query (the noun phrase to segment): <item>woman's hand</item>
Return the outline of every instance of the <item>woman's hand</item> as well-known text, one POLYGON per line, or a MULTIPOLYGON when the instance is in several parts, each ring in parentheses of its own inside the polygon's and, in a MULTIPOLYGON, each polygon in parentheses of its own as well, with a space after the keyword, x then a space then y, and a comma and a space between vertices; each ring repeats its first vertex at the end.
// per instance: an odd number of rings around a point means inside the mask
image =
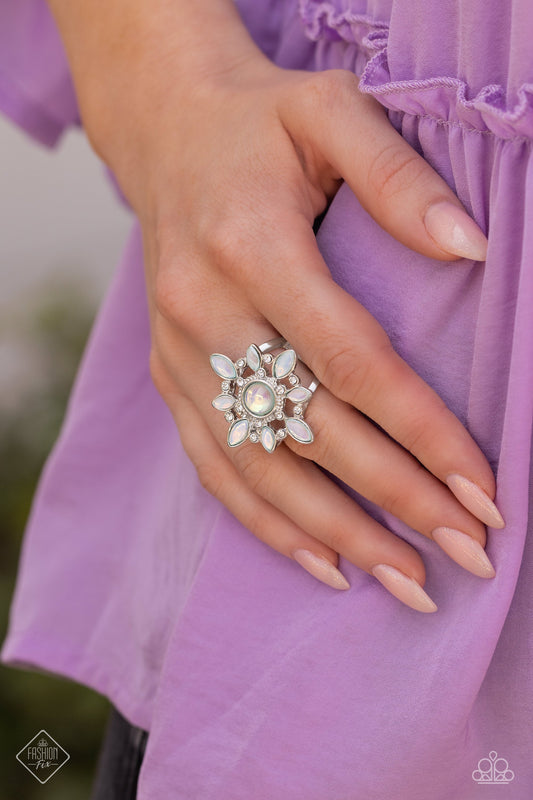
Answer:
POLYGON ((371 518, 317 467, 324 467, 355 490, 440 545, 461 565, 484 578, 495 574, 483 550, 486 538, 483 522, 502 528, 504 523, 492 502, 496 488, 490 466, 471 437, 439 398, 394 351, 386 333, 368 311, 334 282, 318 250, 312 226, 345 179, 369 213, 398 240, 429 257, 445 260, 461 255, 482 260, 487 242, 448 187, 393 129, 379 104, 358 92, 356 77, 344 70, 311 73, 279 69, 252 44, 234 9, 226 0, 197 0, 196 4, 115 0, 90 11, 75 9, 65 0, 50 0, 67 46, 85 123, 93 145, 114 171, 142 226, 152 335, 151 372, 156 385, 173 414, 185 449, 196 467, 202 484, 231 510, 253 534, 334 587, 349 587, 336 567, 338 553, 377 578, 396 596, 419 611, 433 611, 436 607, 422 589, 425 577, 423 562, 415 549, 371 518), (231 450, 226 446, 227 423, 210 405, 219 385, 209 367, 208 354, 217 351, 238 357, 251 342, 261 343, 279 334, 287 339, 321 382, 305 415, 316 437, 310 446, 291 441, 271 455, 251 444, 231 450))

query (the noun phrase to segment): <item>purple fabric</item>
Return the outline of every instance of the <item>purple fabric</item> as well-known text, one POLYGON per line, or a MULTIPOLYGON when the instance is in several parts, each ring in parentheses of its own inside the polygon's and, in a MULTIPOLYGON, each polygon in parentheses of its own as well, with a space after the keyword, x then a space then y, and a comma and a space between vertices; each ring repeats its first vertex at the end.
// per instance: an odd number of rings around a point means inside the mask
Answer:
MULTIPOLYGON (((427 567, 427 589, 440 607, 435 615, 422 615, 402 605, 371 577, 341 558, 351 589, 341 594, 319 583, 293 563, 256 540, 201 487, 181 447, 168 410, 151 385, 147 363, 149 345, 139 229, 135 226, 113 283, 90 337, 60 437, 44 470, 26 532, 9 631, 1 652, 4 663, 49 670, 75 679, 107 695, 131 722, 151 730, 137 796, 141 799, 234 800, 494 800, 529 800, 533 792, 533 725, 532 627, 533 545, 528 532, 533 395, 533 161, 533 50, 530 43, 533 9, 527 0, 450 0, 337 0, 333 3, 304 0, 241 0, 239 6, 252 35, 278 64, 306 69, 347 68, 362 75, 361 87, 389 108, 391 121, 451 185, 489 237, 487 264, 433 262, 402 247, 370 220, 346 185, 342 185, 319 231, 318 242, 336 280, 371 311, 388 331, 397 350, 438 392, 480 443, 498 477, 498 504, 508 524, 504 532, 489 531, 487 550, 498 574, 486 582, 461 569, 431 542, 352 492, 371 514, 419 549, 427 567), (515 778, 507 785, 477 785, 471 774, 490 751, 507 760, 515 778)), ((58 117, 48 89, 60 57, 50 59, 50 76, 36 55, 32 72, 32 22, 18 9, 41 6, 19 0, 0 8, 2 39, 8 38, 7 23, 17 31, 19 52, 0 50, 0 70, 14 79, 0 85, 0 104, 20 122, 19 68, 34 101, 22 122, 43 106, 65 125, 74 120, 66 73, 63 111, 58 117)), ((52 139, 45 115, 26 126, 41 140, 52 139)), ((55 33, 45 24, 50 49, 58 47, 55 33)))
POLYGON ((10 117, 28 133, 47 146, 55 145, 64 129, 69 125, 79 122, 77 103, 63 47, 57 30, 44 0, 0 0, 0 109, 10 117))

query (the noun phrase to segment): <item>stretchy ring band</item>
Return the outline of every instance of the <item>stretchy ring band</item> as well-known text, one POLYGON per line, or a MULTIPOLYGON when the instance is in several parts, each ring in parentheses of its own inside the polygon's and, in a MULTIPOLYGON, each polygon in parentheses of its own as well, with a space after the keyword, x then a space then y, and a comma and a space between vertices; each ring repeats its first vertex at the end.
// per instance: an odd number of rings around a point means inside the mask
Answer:
POLYGON ((301 443, 310 444, 314 438, 310 427, 303 419, 304 411, 320 382, 314 377, 308 388, 301 386, 299 378, 294 372, 299 360, 295 351, 284 338, 278 337, 260 345, 250 344, 244 356, 234 361, 222 354, 216 353, 209 356, 212 370, 222 379, 221 392, 212 402, 214 408, 223 412, 229 424, 227 442, 230 447, 237 447, 247 440, 253 443, 260 442, 269 454, 288 436, 301 443), (271 352, 280 348, 281 352, 275 356, 271 352))

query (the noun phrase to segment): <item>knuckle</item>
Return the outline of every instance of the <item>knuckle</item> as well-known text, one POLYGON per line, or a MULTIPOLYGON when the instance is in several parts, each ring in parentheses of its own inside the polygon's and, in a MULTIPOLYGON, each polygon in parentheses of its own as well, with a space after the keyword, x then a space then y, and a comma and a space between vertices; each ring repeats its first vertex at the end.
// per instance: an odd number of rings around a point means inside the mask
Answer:
POLYGON ((246 527, 251 533, 267 543, 270 539, 268 525, 263 504, 259 501, 252 503, 250 508, 247 509, 245 521, 246 527))
POLYGON ((155 280, 154 297, 155 306, 158 312, 164 317, 172 321, 179 315, 181 293, 179 283, 176 277, 175 271, 163 267, 158 270, 155 280))
POLYGON ((421 420, 417 419, 409 423, 408 432, 403 435, 403 446, 411 452, 416 451, 424 441, 429 432, 427 429, 428 424, 426 420, 421 420))
POLYGON ((324 354, 324 358, 321 370, 324 384, 339 398, 348 402, 355 399, 367 377, 371 367, 367 359, 358 358, 351 348, 342 344, 333 351, 329 348, 324 354))
POLYGON ((160 395, 164 397, 166 393, 166 389, 168 385, 168 376, 166 368, 157 350, 153 346, 149 355, 149 370, 152 382, 160 395))
POLYGON ((206 234, 206 239, 205 243, 208 256, 223 274, 235 277, 242 272, 246 263, 246 254, 250 246, 250 236, 239 229, 238 225, 234 222, 223 220, 212 226, 206 234))
POLYGON ((202 461, 196 464, 196 470, 199 482, 205 490, 216 498, 220 498, 223 496, 224 476, 224 470, 221 470, 219 466, 211 461, 202 461))
POLYGON ((379 502, 380 506, 397 518, 401 518, 409 499, 406 493, 401 486, 397 486, 389 485, 381 498, 379 502))
POLYGON ((195 265, 173 264, 170 268, 163 265, 156 275, 154 299, 156 308, 160 315, 178 329, 195 337, 201 336, 208 311, 203 303, 198 301, 205 296, 205 282, 201 273, 195 265))
POLYGON ((432 404, 431 411, 424 414, 416 414, 406 421, 404 427, 405 431, 401 437, 401 445, 413 453, 420 452, 426 448, 435 438, 435 432, 439 429, 439 425, 441 418, 445 418, 450 412, 443 400, 437 396, 432 404))
POLYGON ((267 488, 270 471, 268 463, 248 448, 236 454, 236 464, 243 478, 248 486, 252 491, 264 495, 267 488))
POLYGON ((347 94, 352 100, 354 92, 358 87, 358 78, 348 70, 340 69, 329 69, 321 70, 311 74, 306 80, 300 96, 311 112, 315 113, 318 106, 322 111, 332 108, 338 109, 339 102, 346 100, 347 94))
POLYGON ((340 553, 344 552, 346 548, 346 532, 341 525, 336 524, 333 521, 333 525, 329 526, 327 543, 335 552, 340 553))
POLYGON ((387 338, 373 345, 371 349, 358 353, 354 348, 342 343, 335 347, 331 342, 322 354, 322 362, 319 366, 322 381, 336 397, 355 406, 363 393, 368 397, 377 392, 379 383, 379 369, 383 362, 383 357, 392 351, 391 341, 387 338))
POLYGON ((331 426, 320 423, 311 423, 311 427, 315 436, 315 441, 312 446, 315 450, 307 457, 327 467, 327 466, 335 463, 336 455, 336 451, 338 451, 338 442, 332 432, 331 426))
POLYGON ((404 145, 390 144, 379 151, 370 164, 368 174, 368 183, 378 200, 386 201, 409 188, 418 181, 425 171, 426 167, 424 162, 415 151, 409 152, 404 145))

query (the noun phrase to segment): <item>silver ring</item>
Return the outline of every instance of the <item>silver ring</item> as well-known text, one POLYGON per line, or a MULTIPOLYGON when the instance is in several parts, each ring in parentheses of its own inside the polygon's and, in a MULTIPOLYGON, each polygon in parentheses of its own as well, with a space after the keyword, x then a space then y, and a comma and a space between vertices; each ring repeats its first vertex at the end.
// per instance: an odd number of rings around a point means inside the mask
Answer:
POLYGON ((302 386, 295 372, 299 359, 296 352, 283 337, 278 337, 260 345, 250 344, 245 355, 233 361, 226 355, 215 353, 209 357, 212 370, 222 379, 221 392, 212 402, 214 408, 223 412, 226 420, 229 424, 227 442, 230 447, 236 447, 248 440, 253 443, 261 442, 265 450, 271 454, 288 435, 300 443, 309 444, 314 440, 312 431, 303 418, 304 412, 319 383, 315 376, 308 387, 302 386), (282 349, 275 357, 271 351, 282 349))

